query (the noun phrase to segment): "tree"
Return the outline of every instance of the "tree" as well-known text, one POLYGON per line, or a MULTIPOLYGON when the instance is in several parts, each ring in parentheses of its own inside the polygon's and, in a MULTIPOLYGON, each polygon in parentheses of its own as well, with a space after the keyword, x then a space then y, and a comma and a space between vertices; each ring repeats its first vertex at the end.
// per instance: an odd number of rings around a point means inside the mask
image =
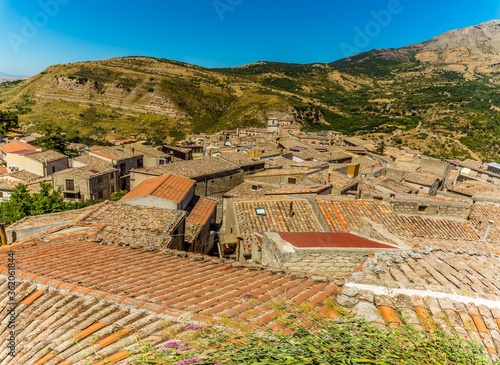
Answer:
POLYGON ((0 216, 2 221, 8 225, 30 214, 30 208, 32 203, 30 194, 26 186, 22 184, 18 184, 14 189, 10 197, 9 201, 0 204, 0 216))
POLYGON ((68 143, 67 139, 62 133, 61 127, 54 127, 48 124, 42 124, 38 129, 45 135, 36 140, 37 147, 39 147, 57 151, 63 153, 64 153, 67 147, 68 143))
POLYGON ((66 139, 63 135, 59 134, 49 134, 41 137, 37 139, 36 143, 37 147, 40 147, 64 153, 67 147, 68 143, 66 139))
POLYGON ((8 112, 0 111, 0 132, 5 133, 14 128, 18 128, 19 127, 19 123, 18 116, 16 113, 12 112, 8 112))
POLYGON ((385 152, 385 142, 383 139, 382 141, 378 143, 377 147, 375 152, 378 154, 383 155, 385 152))

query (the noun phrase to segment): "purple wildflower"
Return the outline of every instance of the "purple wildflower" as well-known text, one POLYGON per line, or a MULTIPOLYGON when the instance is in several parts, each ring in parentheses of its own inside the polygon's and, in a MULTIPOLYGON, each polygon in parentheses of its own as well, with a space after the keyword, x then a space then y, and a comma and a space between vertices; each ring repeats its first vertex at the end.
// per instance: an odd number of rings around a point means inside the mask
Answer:
POLYGON ((193 330, 198 330, 203 328, 203 326, 195 325, 189 325, 184 328, 184 331, 193 330))
POLYGON ((180 342, 176 341, 168 341, 162 346, 165 348, 178 348, 183 345, 180 342))
POLYGON ((175 364, 176 365, 196 364, 201 363, 201 360, 196 358, 195 358, 190 358, 182 360, 181 361, 175 364))
POLYGON ((246 292, 240 295, 241 298, 246 298, 251 296, 251 293, 250 292, 246 292))

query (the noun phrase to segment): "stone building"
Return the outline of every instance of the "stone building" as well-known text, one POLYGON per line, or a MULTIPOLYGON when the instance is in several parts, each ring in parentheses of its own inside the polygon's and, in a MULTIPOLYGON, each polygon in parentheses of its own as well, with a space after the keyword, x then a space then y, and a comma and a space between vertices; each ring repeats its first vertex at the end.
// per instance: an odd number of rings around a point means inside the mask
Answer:
POLYGON ((73 167, 69 169, 58 172, 52 175, 52 188, 61 190, 65 198, 79 200, 94 200, 109 199, 113 193, 119 191, 118 178, 118 169, 114 167, 109 163, 99 158, 87 155, 83 155, 72 160, 73 167))
POLYGON ((345 277, 356 269, 368 256, 374 252, 392 250, 400 250, 397 246, 385 244, 347 233, 333 233, 329 232, 319 233, 314 232, 296 233, 266 232, 262 234, 255 234, 258 238, 253 241, 252 254, 252 260, 268 266, 287 269, 293 271, 306 272, 324 276, 345 277))
POLYGON ((90 150, 89 155, 99 158, 109 163, 114 167, 118 169, 118 186, 119 190, 130 190, 130 170, 144 167, 144 156, 142 153, 138 153, 134 150, 130 149, 130 150, 122 146, 114 146, 110 147, 106 147, 90 150))

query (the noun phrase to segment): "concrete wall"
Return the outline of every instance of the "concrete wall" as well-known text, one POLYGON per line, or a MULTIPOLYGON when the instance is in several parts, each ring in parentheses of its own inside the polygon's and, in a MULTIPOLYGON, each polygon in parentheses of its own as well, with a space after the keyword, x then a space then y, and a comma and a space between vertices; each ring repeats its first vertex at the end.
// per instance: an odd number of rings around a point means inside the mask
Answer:
POLYGON ((178 206, 176 202, 169 200, 156 197, 152 196, 144 196, 142 197, 138 197, 131 199, 127 199, 122 201, 123 203, 131 205, 136 205, 169 209, 175 210, 178 206))
MULTIPOLYGON (((268 266, 287 269, 293 271, 306 272, 326 276, 344 277, 349 274, 361 264, 368 254, 379 250, 373 249, 337 249, 333 248, 327 249, 302 249, 296 248, 281 238, 278 233, 268 232, 263 236, 261 251, 261 257, 251 257, 256 261, 268 266)), ((259 251, 254 249, 253 252, 259 251)))
MULTIPOLYGON (((26 159, 24 155, 13 154, 11 153, 7 153, 6 155, 5 153, 6 159, 6 166, 9 171, 10 172, 20 170, 25 170, 24 164, 26 159)), ((39 175, 42 176, 44 175, 39 175)))

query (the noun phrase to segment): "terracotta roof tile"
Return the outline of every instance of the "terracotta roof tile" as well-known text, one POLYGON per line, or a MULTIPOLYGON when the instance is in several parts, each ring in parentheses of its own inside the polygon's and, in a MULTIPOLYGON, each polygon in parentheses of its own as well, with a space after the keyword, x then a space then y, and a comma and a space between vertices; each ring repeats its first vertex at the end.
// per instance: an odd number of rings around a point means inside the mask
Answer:
POLYGON ((416 250, 410 250, 388 253, 377 253, 363 264, 360 271, 351 274, 346 283, 344 291, 337 299, 342 304, 347 289, 350 296, 350 302, 361 308, 372 308, 360 313, 373 321, 378 311, 387 324, 402 322, 415 324, 425 330, 432 330, 439 326, 449 333, 453 331, 482 345, 491 355, 500 352, 500 324, 496 317, 500 316, 500 281, 497 274, 500 263, 499 256, 473 251, 424 248, 416 250))
POLYGON ((179 203, 184 199, 193 188, 197 181, 170 174, 167 174, 159 177, 147 179, 143 181, 137 186, 124 196, 121 200, 127 200, 137 198, 139 197, 152 196, 173 201, 179 203))
POLYGON ((425 186, 432 186, 436 180, 442 180, 437 176, 433 174, 426 172, 413 172, 409 174, 403 180, 407 182, 425 186))
POLYGON ((212 199, 208 198, 200 198, 191 212, 187 215, 186 222, 193 224, 198 224, 205 225, 210 219, 217 207, 217 200, 212 199))
POLYGON ((6 144, 0 148, 4 153, 16 153, 22 151, 36 151, 35 147, 29 144, 19 141, 15 140, 6 144))
POLYGON ((160 176, 166 174, 171 174, 187 178, 196 179, 204 176, 221 174, 231 172, 238 171, 239 167, 219 157, 205 157, 197 160, 179 161, 168 164, 151 167, 147 167, 134 170, 140 172, 144 172, 160 176))
POLYGON ((51 162, 63 159, 68 159, 68 156, 65 155, 59 152, 51 150, 48 150, 44 151, 36 152, 25 155, 27 158, 35 161, 41 163, 47 162, 51 162))
POLYGON ((127 149, 122 146, 111 146, 109 147, 100 147, 99 149, 95 149, 91 150, 91 156, 95 155, 111 160, 117 161, 124 160, 144 155, 142 153, 132 152, 132 149, 127 149))
POLYGON ((316 218, 312 207, 308 201, 304 199, 269 199, 233 201, 240 229, 240 234, 245 241, 249 241, 251 235, 255 232, 267 232, 271 231, 282 232, 323 232, 324 230, 316 218), (259 215, 255 209, 263 209, 266 215, 259 215))

